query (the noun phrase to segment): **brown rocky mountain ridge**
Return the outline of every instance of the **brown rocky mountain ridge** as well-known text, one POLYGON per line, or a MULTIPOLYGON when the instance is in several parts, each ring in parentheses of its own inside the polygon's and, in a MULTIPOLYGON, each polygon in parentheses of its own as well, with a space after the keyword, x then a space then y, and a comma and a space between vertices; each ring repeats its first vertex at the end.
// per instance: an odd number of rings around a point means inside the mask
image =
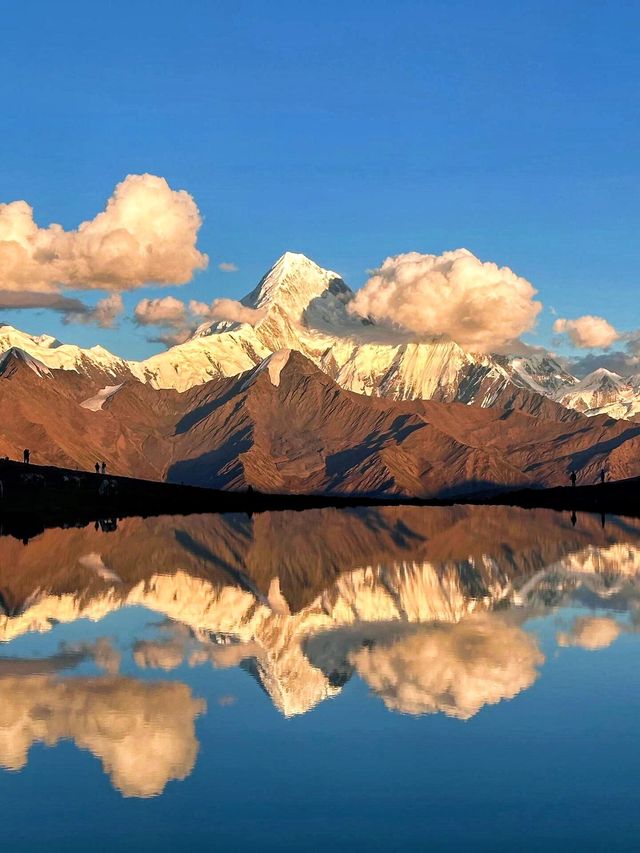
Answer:
POLYGON ((526 390, 506 390, 492 408, 420 400, 402 401, 360 395, 343 389, 297 351, 277 353, 259 367, 238 376, 214 380, 183 392, 155 388, 134 379, 125 380, 95 411, 82 405, 101 389, 95 379, 69 370, 39 370, 16 352, 7 355, 0 369, 0 404, 1 408, 0 455, 19 459, 25 446, 31 449, 33 462, 88 469, 104 458, 111 473, 235 490, 251 488, 266 492, 392 495, 449 498, 499 487, 566 485, 569 469, 576 468, 579 482, 594 482, 605 465, 611 479, 640 475, 640 426, 602 416, 587 418, 526 390))

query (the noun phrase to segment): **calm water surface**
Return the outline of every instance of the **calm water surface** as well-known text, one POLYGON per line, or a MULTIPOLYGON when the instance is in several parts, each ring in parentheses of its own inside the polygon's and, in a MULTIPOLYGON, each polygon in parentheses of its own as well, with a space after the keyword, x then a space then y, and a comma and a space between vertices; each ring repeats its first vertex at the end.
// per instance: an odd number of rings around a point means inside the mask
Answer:
POLYGON ((196 848, 227 850, 635 850, 639 844, 640 744, 640 521, 531 511, 507 508, 392 508, 127 519, 88 527, 48 530, 27 542, 0 536, 0 797, 5 841, 11 850, 175 850, 196 848))

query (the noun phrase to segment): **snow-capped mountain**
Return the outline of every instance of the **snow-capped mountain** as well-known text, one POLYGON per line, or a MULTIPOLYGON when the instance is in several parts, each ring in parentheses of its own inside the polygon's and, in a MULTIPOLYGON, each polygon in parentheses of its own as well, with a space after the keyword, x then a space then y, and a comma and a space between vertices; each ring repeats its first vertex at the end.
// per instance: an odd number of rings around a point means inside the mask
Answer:
POLYGON ((9 325, 1 325, 0 330, 0 353, 6 353, 11 350, 25 353, 47 368, 68 370, 91 376, 107 375, 116 376, 124 375, 131 372, 130 363, 112 354, 100 345, 85 350, 75 345, 64 344, 50 335, 31 336, 9 325))
POLYGON ((63 344, 49 335, 31 336, 9 326, 0 326, 0 353, 18 348, 49 368, 73 371, 110 386, 132 377, 159 389, 187 390, 213 379, 234 376, 254 368, 273 353, 283 349, 298 350, 345 389, 361 394, 403 400, 426 399, 489 406, 502 403, 519 391, 532 392, 586 414, 607 414, 617 419, 634 417, 640 413, 640 376, 628 380, 601 369, 579 381, 548 355, 519 356, 473 354, 452 341, 436 338, 420 341, 399 330, 384 328, 348 312, 353 293, 337 273, 322 268, 303 255, 286 252, 242 301, 253 323, 225 322, 203 323, 187 341, 140 362, 127 361, 98 346, 89 349, 63 344))
POLYGON ((45 364, 19 348, 12 347, 0 355, 0 375, 5 374, 16 362, 21 363, 27 366, 40 377, 51 376, 51 371, 45 364))
POLYGON ((604 368, 599 368, 586 376, 571 387, 560 388, 556 396, 557 400, 563 405, 588 415, 605 414, 617 419, 630 418, 640 413, 640 384, 639 377, 625 379, 619 375, 604 368))
POLYGON ((551 358, 495 357, 468 353, 453 341, 438 339, 415 341, 408 334, 384 328, 350 314, 347 307, 354 295, 337 273, 323 269, 303 255, 287 252, 281 257, 253 291, 240 302, 256 314, 255 324, 218 322, 201 326, 190 340, 144 362, 136 369, 139 375, 157 387, 171 387, 182 390, 211 378, 233 375, 256 364, 269 353, 285 348, 296 350, 304 354, 345 389, 370 396, 383 396, 401 400, 430 399, 492 405, 508 387, 523 388, 552 397, 560 386, 573 384, 576 380, 551 358))
POLYGON ((210 381, 179 394, 132 379, 96 381, 70 370, 53 370, 13 349, 0 367, 0 407, 4 413, 0 437, 0 457, 19 458, 24 447, 30 447, 38 463, 91 470, 97 460, 104 460, 112 473, 238 491, 250 488, 265 493, 400 496, 446 498, 530 485, 553 486, 565 484, 568 470, 575 469, 579 483, 593 483, 605 464, 612 480, 640 475, 640 429, 605 418, 586 419, 539 395, 513 388, 492 406, 483 407, 429 400, 403 401, 348 392, 302 353, 280 349, 241 375, 210 381))

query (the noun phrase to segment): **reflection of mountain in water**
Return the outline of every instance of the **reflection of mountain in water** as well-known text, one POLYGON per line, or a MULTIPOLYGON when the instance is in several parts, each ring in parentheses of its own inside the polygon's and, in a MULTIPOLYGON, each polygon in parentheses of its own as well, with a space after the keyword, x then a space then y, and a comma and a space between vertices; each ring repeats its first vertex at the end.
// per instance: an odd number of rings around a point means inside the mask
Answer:
MULTIPOLYGON (((570 602, 609 611, 609 615, 582 616, 558 635, 558 644, 596 650, 609 645, 626 627, 614 617, 617 611, 631 611, 631 626, 640 600, 640 523, 611 518, 603 529, 599 517, 582 516, 574 528, 569 517, 554 512, 485 507, 383 507, 377 508, 235 515, 127 519, 110 532, 92 527, 49 530, 26 545, 5 536, 0 541, 0 639, 8 642, 29 631, 48 631, 53 625, 85 618, 96 620, 127 605, 139 605, 168 617, 159 638, 133 640, 132 658, 137 668, 167 673, 181 665, 240 666, 256 678, 284 716, 303 713, 336 694, 355 672, 390 709, 410 714, 439 713, 466 720, 485 706, 513 697, 534 683, 544 659, 534 636, 521 627, 526 618, 570 602)), ((67 648, 44 660, 0 656, 0 764, 13 770, 23 767, 32 743, 55 744, 66 737, 98 757, 117 788, 128 796, 149 796, 159 793, 170 779, 184 779, 193 769, 197 748, 194 720, 205 708, 186 684, 174 681, 147 681, 119 675, 119 655, 107 641, 67 648), (101 676, 72 676, 67 672, 89 658, 106 672, 101 676)))
MULTIPOLYGON (((190 661, 209 659, 218 667, 243 662, 258 678, 279 709, 287 715, 303 712, 337 691, 354 667, 370 684, 379 684, 372 669, 390 666, 397 673, 399 658, 415 657, 423 670, 429 660, 452 655, 466 665, 473 658, 475 680, 483 663, 506 672, 516 664, 505 656, 518 648, 516 623, 495 615, 469 621, 459 629, 452 628, 470 613, 487 612, 513 604, 537 607, 558 603, 568 595, 596 596, 606 602, 635 596, 635 577, 640 561, 640 524, 614 519, 602 530, 599 518, 584 516, 575 528, 567 517, 553 512, 484 507, 383 507, 362 509, 267 513, 251 518, 241 515, 124 520, 111 534, 92 528, 47 531, 25 547, 14 539, 4 539, 0 587, 7 614, 0 622, 0 633, 5 639, 83 617, 98 619, 123 605, 142 605, 188 627, 199 640, 190 661), (508 641, 486 642, 504 633, 508 641), (417 624, 429 624, 429 630, 415 631, 417 624)), ((140 663, 167 669, 185 657, 174 640, 137 650, 140 663)), ((522 649, 523 684, 531 681, 530 669, 538 659, 525 642, 522 649)), ((442 702, 433 706, 462 717, 474 704, 442 702)), ((388 704, 403 708, 381 688, 388 704)), ((485 701, 501 693, 490 688, 485 701)))

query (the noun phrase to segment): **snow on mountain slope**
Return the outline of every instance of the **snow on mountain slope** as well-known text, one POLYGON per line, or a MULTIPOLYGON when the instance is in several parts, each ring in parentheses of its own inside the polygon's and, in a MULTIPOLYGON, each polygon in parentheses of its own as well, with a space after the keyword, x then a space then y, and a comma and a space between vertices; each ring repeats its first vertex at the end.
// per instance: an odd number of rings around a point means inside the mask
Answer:
POLYGON ((549 356, 519 357, 477 355, 467 352, 454 342, 438 338, 420 341, 399 330, 380 327, 370 321, 350 314, 346 308, 354 295, 337 273, 323 269, 303 255, 288 252, 281 257, 253 291, 240 301, 244 307, 260 312, 255 325, 221 322, 201 326, 191 340, 142 363, 139 374, 157 387, 171 387, 182 390, 211 378, 233 375, 240 370, 248 369, 271 352, 287 349, 301 352, 344 388, 360 394, 403 400, 432 399, 490 406, 506 391, 523 388, 551 398, 562 384, 570 386, 577 381, 549 356))
POLYGON ((31 336, 9 325, 1 325, 0 330, 0 353, 16 348, 33 357, 47 368, 69 370, 79 373, 97 373, 115 376, 129 373, 129 363, 99 346, 95 346, 89 349, 83 349, 75 345, 63 344, 50 335, 31 336))
POLYGON ((156 388, 173 388, 179 391, 183 391, 213 379, 237 375, 258 365, 265 358, 271 355, 272 350, 266 347, 256 337, 251 326, 234 324, 237 328, 209 336, 197 336, 181 344, 141 362, 130 362, 129 367, 135 376, 143 382, 147 382, 156 388))
POLYGON ((82 407, 94 412, 102 410, 103 407, 106 401, 112 397, 122 387, 122 383, 118 385, 110 386, 106 386, 98 391, 94 396, 85 400, 80 403, 82 407))
POLYGON ((46 365, 26 352, 16 347, 12 347, 0 356, 0 375, 4 374, 9 367, 11 363, 19 362, 25 364, 35 373, 41 377, 51 376, 51 371, 46 365))
POLYGON ((599 368, 586 376, 581 380, 570 387, 561 387, 556 394, 556 400, 563 405, 589 415, 598 414, 607 414, 618 419, 632 416, 640 411, 640 397, 629 381, 614 373, 604 368, 599 368))
POLYGON ((263 312, 254 325, 220 322, 201 326, 189 341, 142 363, 136 373, 158 387, 171 387, 183 390, 211 378, 231 375, 251 367, 268 354, 283 349, 297 350, 309 358, 343 387, 361 394, 399 399, 433 399, 491 405, 502 391, 512 384, 538 391, 546 386, 556 388, 553 378, 563 372, 552 359, 539 359, 527 369, 526 359, 519 358, 517 368, 512 368, 508 360, 470 354, 453 342, 439 339, 416 342, 401 331, 380 328, 371 322, 348 314, 347 305, 354 295, 337 273, 323 269, 305 256, 288 252, 281 257, 253 291, 240 301, 245 307, 263 312))
POLYGON ((521 383, 522 387, 530 388, 546 396, 552 396, 560 390, 570 388, 576 384, 578 380, 562 368, 560 364, 548 355, 523 357, 519 356, 495 357, 498 362, 502 362, 510 377, 516 384, 521 383))
POLYGON ((50 335, 30 336, 10 326, 0 326, 0 354, 16 346, 49 368, 75 371, 101 381, 97 388, 115 384, 112 379, 136 378, 156 388, 184 391, 213 379, 234 376, 254 368, 272 354, 285 349, 301 352, 344 388, 360 394, 403 400, 423 399, 491 406, 516 390, 532 391, 586 415, 606 414, 617 419, 640 416, 640 378, 626 380, 602 369, 579 381, 549 355, 517 356, 472 354, 453 342, 439 338, 417 341, 401 330, 380 327, 370 321, 350 314, 347 307, 354 295, 337 273, 322 268, 303 255, 285 252, 252 291, 240 303, 255 313, 255 323, 225 322, 203 323, 189 340, 140 362, 126 361, 97 346, 89 349, 62 344, 50 335))

